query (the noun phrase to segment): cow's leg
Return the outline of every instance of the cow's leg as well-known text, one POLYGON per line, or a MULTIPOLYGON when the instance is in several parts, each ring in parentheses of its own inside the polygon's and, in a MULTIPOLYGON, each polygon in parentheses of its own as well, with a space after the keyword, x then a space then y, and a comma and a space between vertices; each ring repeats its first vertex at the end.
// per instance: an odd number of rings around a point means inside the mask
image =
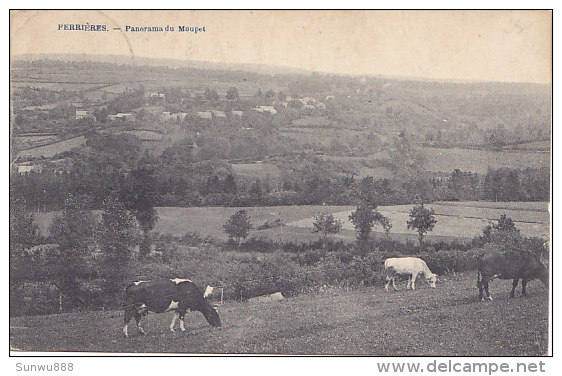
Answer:
POLYGON ((519 280, 520 279, 517 278, 513 279, 512 288, 512 289, 510 293, 510 297, 513 298, 515 297, 515 290, 518 284, 519 280))
POLYGON ((484 280, 483 281, 484 289, 486 293, 488 300, 493 300, 489 292, 489 281, 490 280, 486 279, 484 280))
POLYGON ((184 324, 184 322, 185 312, 184 312, 179 315, 180 323, 180 329, 182 332, 186 330, 184 324))
POLYGON ((134 315, 135 314, 135 310, 134 307, 130 306, 128 307, 126 307, 124 313, 124 322, 123 333, 125 337, 128 337, 128 324, 134 315))
POLYGON ((417 273, 413 273, 411 279, 411 284, 412 290, 415 290, 415 282, 417 277, 417 273))
POLYGON ((483 300, 483 284, 481 280, 479 278, 477 281, 477 287, 479 290, 478 300, 483 300))
POLYGON ((179 316, 178 312, 176 311, 175 311, 173 316, 172 321, 170 325, 170 330, 171 332, 175 332, 174 328, 175 324, 176 321, 179 316))
POLYGON ((395 280, 396 276, 393 276, 392 279, 392 285, 394 290, 397 291, 398 291, 398 288, 396 287, 395 280))
POLYGON ((524 296, 528 295, 526 293, 526 287, 528 280, 524 279, 522 279, 522 295, 524 296))
POLYGON ((410 275, 409 275, 406 289, 410 289, 411 287, 411 280, 412 276, 410 275))
POLYGON ((141 312, 137 311, 136 311, 134 315, 136 322, 136 324, 137 328, 142 335, 146 335, 146 333, 142 327, 140 323, 142 318, 142 316, 141 312))
POLYGON ((385 289, 388 293, 389 291, 389 286, 392 281, 392 277, 387 276, 386 279, 385 289))

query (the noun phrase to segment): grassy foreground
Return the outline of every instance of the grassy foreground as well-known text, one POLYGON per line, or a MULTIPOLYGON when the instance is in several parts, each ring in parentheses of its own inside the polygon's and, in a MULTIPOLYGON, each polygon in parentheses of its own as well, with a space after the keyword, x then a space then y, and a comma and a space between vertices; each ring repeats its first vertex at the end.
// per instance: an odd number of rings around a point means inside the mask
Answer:
POLYGON ((399 285, 400 291, 389 293, 380 288, 366 288, 350 292, 335 290, 304 295, 276 302, 259 302, 227 303, 219 307, 223 328, 212 328, 197 311, 186 315, 186 333, 171 333, 168 329, 172 314, 149 314, 144 320, 144 328, 149 334, 145 337, 138 335, 134 323, 130 325, 130 339, 122 338, 122 311, 74 313, 57 315, 11 318, 10 323, 10 340, 12 348, 30 351, 156 353, 264 353, 287 354, 362 354, 385 355, 545 355, 548 350, 548 290, 535 281, 529 284, 527 297, 508 298, 511 281, 494 280, 490 286, 494 302, 480 302, 476 301, 475 272, 440 277, 437 289, 430 289, 424 281, 418 280, 417 291, 405 291, 405 281, 399 285))

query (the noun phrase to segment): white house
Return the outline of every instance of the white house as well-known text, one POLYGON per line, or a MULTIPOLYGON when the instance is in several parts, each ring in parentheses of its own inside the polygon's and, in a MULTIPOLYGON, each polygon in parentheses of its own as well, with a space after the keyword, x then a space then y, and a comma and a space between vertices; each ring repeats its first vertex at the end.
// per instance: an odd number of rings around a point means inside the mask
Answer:
POLYGON ((88 117, 89 117, 90 114, 89 111, 85 110, 76 110, 75 113, 75 119, 77 120, 82 119, 88 117))
POLYGON ((253 110, 261 113, 268 112, 272 114, 277 114, 277 110, 272 106, 258 106, 254 108, 253 109, 253 110))
POLYGON ((197 116, 201 119, 205 119, 212 120, 212 113, 210 111, 207 111, 203 112, 197 112, 197 116))
POLYGON ((20 175, 26 175, 32 173, 37 173, 41 174, 42 172, 42 166, 38 165, 17 165, 17 173, 20 175))
POLYGON ((116 120, 121 119, 125 121, 129 121, 134 119, 134 115, 131 113, 117 113, 119 114, 112 115, 108 115, 108 119, 111 121, 115 121, 116 120))

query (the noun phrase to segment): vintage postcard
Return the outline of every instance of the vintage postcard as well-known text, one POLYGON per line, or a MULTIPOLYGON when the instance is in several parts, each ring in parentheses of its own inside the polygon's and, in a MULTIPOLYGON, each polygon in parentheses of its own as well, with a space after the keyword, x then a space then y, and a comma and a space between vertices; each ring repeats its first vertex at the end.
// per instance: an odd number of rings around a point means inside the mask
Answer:
MULTIPOLYGON (((542 356, 552 354, 551 279, 552 11, 448 10, 299 11, 11 10, 10 15, 10 234, 9 333, 10 355, 58 354, 365 355, 388 356, 542 356)), ((524 364, 511 372, 533 371, 538 364, 524 364)), ((32 364, 18 363, 21 371, 34 371, 32 364)), ((458 363, 458 368, 470 373, 472 363, 458 363)))

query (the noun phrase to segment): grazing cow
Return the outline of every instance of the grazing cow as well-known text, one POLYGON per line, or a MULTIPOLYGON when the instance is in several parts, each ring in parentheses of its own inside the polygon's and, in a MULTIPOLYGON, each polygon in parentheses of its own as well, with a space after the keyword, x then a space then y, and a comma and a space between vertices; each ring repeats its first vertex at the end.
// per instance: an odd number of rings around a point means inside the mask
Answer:
POLYGON ((495 251, 483 254, 478 257, 478 269, 477 286, 479 290, 479 300, 484 300, 483 290, 485 290, 487 299, 492 300, 488 287, 489 281, 496 277, 502 279, 513 279, 512 289, 509 297, 515 297, 515 289, 520 278, 522 281, 522 295, 526 295, 526 286, 529 281, 538 278, 544 285, 548 287, 548 270, 540 261, 536 255, 530 252, 522 251, 495 251))
POLYGON ((205 317, 208 323, 216 327, 221 326, 221 321, 217 312, 207 299, 203 291, 198 286, 188 279, 161 279, 149 281, 137 281, 130 284, 125 290, 125 307, 123 332, 126 338, 128 335, 127 327, 129 322, 133 316, 136 321, 139 332, 144 335, 146 334, 140 323, 142 316, 146 315, 150 311, 157 313, 176 311, 170 325, 170 330, 174 333, 174 326, 177 319, 180 318, 180 327, 181 331, 185 331, 184 322, 184 317, 187 310, 200 311, 205 317))
POLYGON ((385 260, 385 269, 387 282, 384 289, 388 292, 390 283, 392 283, 394 290, 398 290, 395 284, 396 275, 401 274, 406 274, 410 275, 408 282, 407 289, 411 288, 415 291, 415 283, 416 279, 419 274, 424 274, 428 283, 429 283, 430 287, 435 288, 437 277, 428 267, 426 263, 422 259, 414 257, 404 257, 400 258, 389 258, 385 260))

